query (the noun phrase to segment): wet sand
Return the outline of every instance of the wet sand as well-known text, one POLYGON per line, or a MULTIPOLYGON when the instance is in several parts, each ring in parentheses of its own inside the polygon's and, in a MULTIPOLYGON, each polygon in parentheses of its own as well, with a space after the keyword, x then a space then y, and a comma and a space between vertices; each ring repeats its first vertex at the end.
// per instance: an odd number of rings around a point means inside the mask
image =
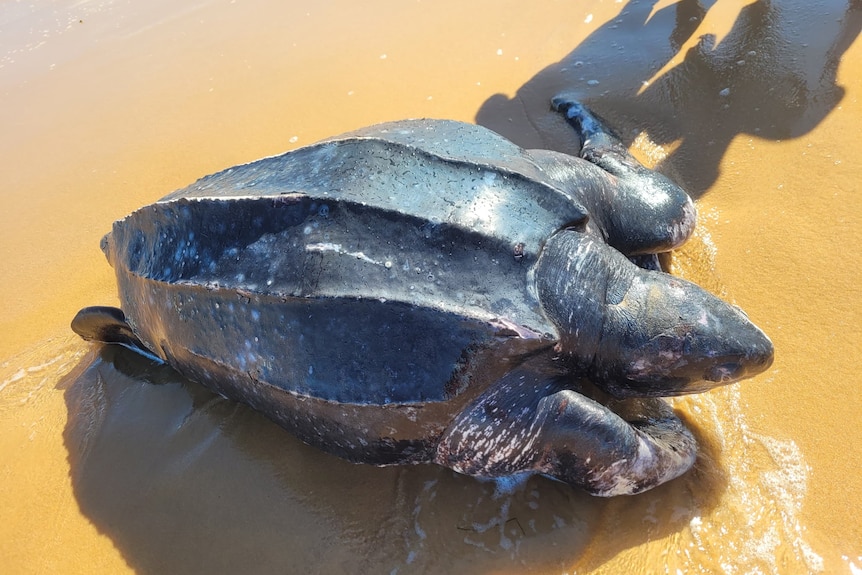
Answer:
POLYGON ((862 5, 850 2, 590 2, 562 12, 558 3, 379 3, 371 7, 338 1, 323 6, 241 1, 205 1, 181 8, 161 0, 126 4, 109 2, 0 3, 0 152, 2 156, 0 363, 0 569, 5 573, 47 572, 562 573, 671 572, 858 573, 862 565, 861 476, 862 404, 856 392, 862 348, 859 281, 862 158, 857 150, 862 88, 862 5), (375 122, 411 117, 444 117, 486 124, 522 145, 570 149, 575 142, 565 126, 547 110, 551 95, 571 91, 604 115, 643 160, 672 176, 696 197, 700 216, 697 236, 673 257, 674 270, 737 303, 774 339, 777 360, 770 371, 742 384, 674 402, 702 443, 701 455, 692 473, 641 496, 601 501, 539 477, 506 490, 432 466, 384 469, 350 465, 305 446, 260 416, 126 353, 92 347, 69 334, 68 321, 82 305, 116 303, 114 276, 97 246, 113 220, 209 173, 375 122))

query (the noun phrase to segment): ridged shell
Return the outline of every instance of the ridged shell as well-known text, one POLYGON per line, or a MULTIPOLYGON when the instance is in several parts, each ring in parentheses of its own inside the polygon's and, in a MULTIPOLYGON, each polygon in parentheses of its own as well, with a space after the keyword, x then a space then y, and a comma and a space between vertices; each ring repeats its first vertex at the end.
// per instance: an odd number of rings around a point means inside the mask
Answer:
POLYGON ((362 405, 412 404, 450 400, 474 385, 476 369, 490 369, 475 358, 516 356, 550 344, 558 337, 537 299, 530 272, 544 241, 555 231, 568 226, 582 226, 587 218, 584 208, 548 182, 527 152, 485 128, 451 121, 417 120, 378 125, 208 176, 117 222, 102 246, 117 271, 123 308, 133 329, 148 347, 189 375, 254 405, 255 386, 272 386, 303 398, 362 405))

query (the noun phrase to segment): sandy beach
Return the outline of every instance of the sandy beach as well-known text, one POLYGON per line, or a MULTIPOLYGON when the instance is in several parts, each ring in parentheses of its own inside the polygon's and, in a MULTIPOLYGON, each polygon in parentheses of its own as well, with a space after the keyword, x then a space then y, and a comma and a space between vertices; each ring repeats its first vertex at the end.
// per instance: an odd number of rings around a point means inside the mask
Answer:
POLYGON ((206 0, 182 5, 166 0, 0 1, 0 294, 0 570, 4 573, 727 573, 862 573, 860 362, 862 358, 862 195, 862 155, 857 148, 862 117, 862 4, 856 0, 710 1, 471 2, 268 2, 264 0, 206 0), (539 476, 507 489, 430 465, 382 468, 350 464, 306 446, 260 415, 129 353, 87 344, 68 330, 75 311, 89 304, 117 305, 116 282, 98 244, 113 221, 205 175, 373 123, 406 118, 448 118, 485 125, 522 146, 572 152, 577 141, 547 102, 562 91, 585 101, 615 128, 636 157, 680 183, 695 199, 700 219, 693 240, 672 255, 672 273, 696 282, 742 308, 774 340, 777 358, 769 371, 739 384, 672 401, 702 446, 695 468, 681 478, 639 496, 599 499, 539 476))

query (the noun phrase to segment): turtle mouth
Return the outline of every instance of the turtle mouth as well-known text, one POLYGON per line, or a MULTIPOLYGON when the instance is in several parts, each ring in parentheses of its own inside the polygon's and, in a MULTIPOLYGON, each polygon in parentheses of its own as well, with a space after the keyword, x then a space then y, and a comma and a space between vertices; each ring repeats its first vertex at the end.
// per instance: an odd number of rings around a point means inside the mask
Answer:
POLYGON ((771 341, 765 335, 755 344, 751 345, 743 356, 735 361, 727 361, 713 366, 706 370, 703 376, 703 380, 723 384, 735 382, 760 373, 770 368, 774 359, 774 353, 771 341))
POLYGON ((651 363, 644 358, 632 363, 615 376, 608 377, 606 372, 601 372, 594 378, 596 385, 617 398, 657 397, 671 397, 705 392, 715 387, 734 383, 758 374, 768 369, 773 361, 771 346, 764 346, 763 350, 756 350, 746 354, 724 358, 693 360, 682 355, 676 361, 663 363, 657 359, 651 363))

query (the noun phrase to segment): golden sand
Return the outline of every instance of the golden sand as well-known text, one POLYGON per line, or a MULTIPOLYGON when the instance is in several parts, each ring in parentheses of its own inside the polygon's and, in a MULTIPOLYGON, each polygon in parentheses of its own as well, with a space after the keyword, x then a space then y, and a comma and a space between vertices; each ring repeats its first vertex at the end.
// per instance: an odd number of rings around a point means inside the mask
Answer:
POLYGON ((860 383, 861 157, 858 151, 862 86, 862 6, 857 2, 611 2, 355 2, 301 3, 225 0, 186 4, 156 0, 127 2, 0 2, 0 147, 3 208, 0 212, 0 455, 0 570, 4 573, 267 573, 859 573, 862 566, 860 383), (116 303, 113 274, 97 246, 112 221, 208 173, 372 123, 409 117, 444 117, 483 123, 523 145, 569 149, 574 139, 548 109, 547 100, 562 89, 578 95, 607 118, 647 163, 658 165, 696 196, 700 215, 698 235, 674 257, 674 269, 742 307, 775 340, 776 363, 754 380, 674 403, 698 434, 703 450, 693 473, 642 496, 600 501, 539 477, 506 489, 431 466, 383 469, 350 465, 305 446, 256 414, 134 358, 89 346, 69 333, 68 322, 80 306, 116 303))

